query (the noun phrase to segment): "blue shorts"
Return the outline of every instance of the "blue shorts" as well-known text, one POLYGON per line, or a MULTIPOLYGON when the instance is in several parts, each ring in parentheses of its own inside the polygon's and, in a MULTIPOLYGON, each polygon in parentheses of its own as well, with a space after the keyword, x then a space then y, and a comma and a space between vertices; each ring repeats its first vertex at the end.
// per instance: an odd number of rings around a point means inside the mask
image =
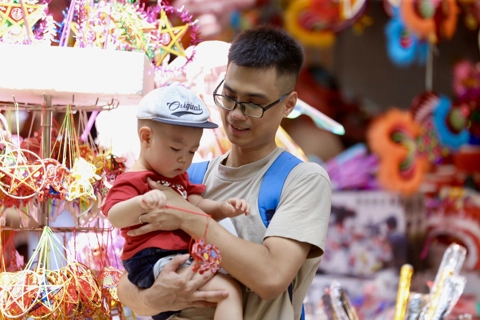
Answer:
MULTIPOLYGON (((136 253, 132 258, 122 261, 125 268, 128 273, 128 277, 129 281, 141 288, 150 288, 153 284, 156 278, 166 264, 172 260, 177 254, 187 254, 189 250, 167 250, 159 248, 147 248, 136 253)), ((166 320, 180 311, 170 311, 168 312, 164 312, 154 316, 152 318, 156 320, 166 320)), ((191 260, 188 260, 183 266, 187 266, 191 264, 191 260)))

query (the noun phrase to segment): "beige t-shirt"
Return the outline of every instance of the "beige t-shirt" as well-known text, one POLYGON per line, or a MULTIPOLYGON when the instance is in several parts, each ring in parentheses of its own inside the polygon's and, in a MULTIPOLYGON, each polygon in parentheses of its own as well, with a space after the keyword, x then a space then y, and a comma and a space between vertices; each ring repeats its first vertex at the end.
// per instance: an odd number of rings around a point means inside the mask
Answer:
MULTIPOLYGON (((257 206, 258 194, 263 175, 276 158, 283 152, 284 148, 277 148, 266 157, 253 163, 236 168, 227 167, 221 164, 228 154, 216 158, 211 161, 206 173, 204 182, 207 186, 207 191, 202 195, 206 198, 222 201, 232 197, 243 198, 250 204, 250 214, 246 216, 239 216, 232 220, 239 237, 255 243, 262 243, 265 238, 278 236, 312 244, 312 248, 306 260, 293 281, 293 304, 287 291, 275 299, 267 301, 262 300, 257 294, 245 288, 243 294, 244 304, 244 319, 253 320, 291 320, 300 318, 302 303, 306 295, 320 262, 320 258, 324 251, 331 205, 331 188, 328 175, 322 167, 314 163, 301 163, 292 169, 285 182, 279 204, 267 230, 261 219, 257 206)), ((214 310, 187 309, 174 319, 212 319, 214 310)))

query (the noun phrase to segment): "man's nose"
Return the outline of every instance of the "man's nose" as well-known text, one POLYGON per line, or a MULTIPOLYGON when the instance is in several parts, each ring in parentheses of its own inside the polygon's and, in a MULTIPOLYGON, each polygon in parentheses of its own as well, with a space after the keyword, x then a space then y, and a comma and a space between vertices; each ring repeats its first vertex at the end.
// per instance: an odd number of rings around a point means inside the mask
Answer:
POLYGON ((236 119, 243 119, 247 116, 243 113, 242 108, 242 106, 238 103, 236 103, 234 107, 230 112, 232 117, 236 119))

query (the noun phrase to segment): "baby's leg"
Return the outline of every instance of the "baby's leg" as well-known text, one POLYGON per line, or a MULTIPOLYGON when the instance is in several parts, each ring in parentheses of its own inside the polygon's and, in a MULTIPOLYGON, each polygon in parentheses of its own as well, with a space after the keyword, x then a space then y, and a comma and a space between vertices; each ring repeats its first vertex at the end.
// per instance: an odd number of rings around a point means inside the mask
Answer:
MULTIPOLYGON (((221 320, 225 319, 234 320, 243 320, 243 304, 242 293, 240 285, 236 280, 229 276, 218 272, 211 280, 199 289, 200 290, 210 291, 221 290, 225 290, 229 293, 227 298, 221 300, 217 305, 215 312, 214 320, 221 320)), ((181 273, 183 268, 177 271, 181 273)))
POLYGON ((224 319, 235 320, 243 320, 243 304, 242 293, 241 288, 238 282, 233 278, 227 275, 221 273, 217 273, 210 281, 200 288, 202 290, 225 290, 229 293, 228 297, 220 301, 217 305, 215 312, 214 320, 220 320, 224 319))

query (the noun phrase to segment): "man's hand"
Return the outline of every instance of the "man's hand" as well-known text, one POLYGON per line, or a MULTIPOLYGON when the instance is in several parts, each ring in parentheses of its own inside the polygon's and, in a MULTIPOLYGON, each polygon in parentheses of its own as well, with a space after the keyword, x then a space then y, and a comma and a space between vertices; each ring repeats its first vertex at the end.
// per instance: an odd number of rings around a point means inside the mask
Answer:
POLYGON ((181 273, 176 272, 177 268, 181 265, 188 259, 188 255, 179 255, 166 265, 156 280, 151 288, 138 290, 138 288, 129 282, 125 273, 121 279, 118 288, 118 294, 121 302, 130 308, 136 313, 140 315, 154 315, 166 311, 170 311, 181 310, 190 307, 204 307, 213 306, 221 300, 228 296, 228 291, 197 291, 215 275, 210 272, 206 272, 201 275, 192 271, 192 265, 186 269, 181 273))
POLYGON ((142 226, 138 228, 129 231, 128 236, 139 236, 150 232, 159 230, 168 231, 180 229, 185 216, 192 214, 188 212, 195 211, 200 213, 204 213, 199 209, 188 202, 176 192, 171 189, 172 188, 162 186, 147 177, 149 187, 156 190, 163 190, 159 192, 163 192, 167 200, 166 207, 161 209, 154 209, 142 214, 141 218, 142 226))

